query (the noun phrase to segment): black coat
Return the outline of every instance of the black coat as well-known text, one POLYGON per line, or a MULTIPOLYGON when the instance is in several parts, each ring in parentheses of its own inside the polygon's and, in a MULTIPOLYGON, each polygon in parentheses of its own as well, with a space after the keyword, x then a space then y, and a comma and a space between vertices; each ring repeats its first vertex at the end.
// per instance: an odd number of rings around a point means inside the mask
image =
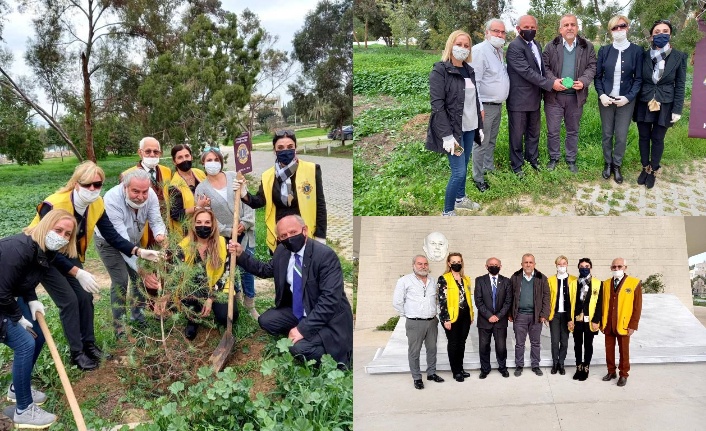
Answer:
MULTIPOLYGON (((547 276, 535 269, 535 273, 533 281, 534 303, 534 322, 539 324, 542 317, 548 320, 550 312, 550 293, 547 276)), ((511 317, 516 318, 519 310, 520 294, 523 277, 523 270, 521 269, 512 274, 510 279, 513 291, 513 305, 511 311, 511 317)))
MULTIPOLYGON (((0 315, 8 317, 11 321, 16 322, 22 318, 22 313, 15 297, 21 297, 27 302, 37 300, 35 289, 42 277, 49 268, 50 260, 45 252, 40 249, 37 243, 33 241, 31 237, 24 234, 18 234, 0 239, 0 315)), ((49 251, 50 256, 55 254, 49 251)))
MULTIPOLYGON (((296 327, 305 339, 310 339, 317 334, 321 337, 326 352, 339 362, 349 364, 351 358, 353 343, 353 321, 352 310, 345 293, 341 266, 338 257, 332 249, 310 238, 306 242, 302 267, 303 303, 306 315, 296 327)), ((291 253, 281 245, 278 245, 271 260, 267 262, 262 262, 245 253, 238 257, 238 263, 248 272, 262 278, 274 278, 275 288, 275 308, 292 307, 292 295, 287 278, 287 270, 291 253)))
POLYGON ((687 66, 687 54, 672 48, 669 56, 667 56, 665 65, 664 74, 657 84, 652 81, 653 63, 649 51, 646 51, 643 56, 642 67, 642 86, 639 101, 646 103, 654 98, 661 103, 672 103, 672 108, 669 117, 673 113, 681 115, 685 96, 685 86, 687 66))
POLYGON ((619 54, 621 57, 621 80, 619 94, 626 97, 631 102, 637 97, 640 91, 643 79, 642 74, 642 65, 644 50, 640 47, 632 43, 621 53, 610 44, 603 46, 598 50, 596 72, 594 83, 597 93, 599 97, 604 94, 609 94, 613 88, 615 67, 619 54))
POLYGON ((518 35, 508 46, 506 54, 507 68, 510 84, 510 90, 506 105, 508 111, 536 111, 540 109, 543 91, 551 91, 553 84, 544 74, 545 65, 542 56, 542 47, 536 40, 532 42, 538 49, 541 65, 537 64, 531 48, 523 38, 518 35))
POLYGON ((475 279, 475 289, 474 294, 475 304, 478 311, 477 326, 483 329, 491 329, 495 327, 504 328, 508 328, 508 314, 512 305, 513 294, 510 279, 499 274, 497 275, 496 306, 493 310, 492 293, 492 286, 489 273, 475 279), (491 323, 488 319, 494 315, 500 319, 495 323, 491 323))
MULTIPOLYGON (((462 144, 462 124, 465 95, 465 80, 456 67, 450 62, 440 62, 434 64, 429 80, 431 105, 432 110, 427 134, 426 149, 432 151, 447 154, 443 147, 443 137, 452 135, 458 143, 462 144)), ((478 129, 483 129, 481 110, 474 69, 468 64, 463 61, 463 65, 468 72, 471 80, 476 88, 476 104, 478 119, 478 129)), ((481 144, 480 136, 477 132, 474 137, 474 142, 481 144)))

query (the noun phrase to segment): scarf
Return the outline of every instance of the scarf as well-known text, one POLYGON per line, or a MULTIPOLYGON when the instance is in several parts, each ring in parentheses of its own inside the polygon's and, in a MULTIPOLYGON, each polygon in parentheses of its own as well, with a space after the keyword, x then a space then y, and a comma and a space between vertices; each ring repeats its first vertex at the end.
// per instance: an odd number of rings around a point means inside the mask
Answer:
POLYGON ((579 278, 579 285, 581 286, 580 299, 583 302, 585 299, 587 293, 591 285, 591 276, 589 275, 588 277, 584 278, 579 278))
POLYGON ((281 184, 280 186, 281 200, 285 206, 290 207, 294 197, 291 182, 291 178, 296 172, 298 165, 298 160, 294 160, 286 166, 282 168, 277 161, 275 164, 275 171, 277 178, 281 184))
POLYGON ((652 47, 650 50, 650 54, 654 67, 652 77, 653 83, 657 84, 663 75, 667 57, 670 53, 672 49, 669 43, 662 48, 658 48, 652 47))
POLYGON ((621 51, 622 51, 628 48, 629 47, 631 42, 627 39, 621 43, 619 43, 613 42, 612 45, 616 50, 621 51))

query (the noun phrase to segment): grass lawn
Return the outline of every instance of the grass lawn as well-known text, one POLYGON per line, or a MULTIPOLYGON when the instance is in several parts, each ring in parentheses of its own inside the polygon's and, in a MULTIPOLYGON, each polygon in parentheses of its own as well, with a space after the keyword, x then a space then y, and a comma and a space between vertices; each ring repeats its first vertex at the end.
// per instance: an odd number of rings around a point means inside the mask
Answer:
MULTIPOLYGON (((326 136, 330 129, 320 128, 309 128, 305 129, 294 130, 297 138, 298 139, 312 137, 322 136, 326 136)), ((252 143, 255 144, 268 142, 271 143, 274 136, 275 135, 271 133, 267 133, 256 136, 252 138, 252 143)))

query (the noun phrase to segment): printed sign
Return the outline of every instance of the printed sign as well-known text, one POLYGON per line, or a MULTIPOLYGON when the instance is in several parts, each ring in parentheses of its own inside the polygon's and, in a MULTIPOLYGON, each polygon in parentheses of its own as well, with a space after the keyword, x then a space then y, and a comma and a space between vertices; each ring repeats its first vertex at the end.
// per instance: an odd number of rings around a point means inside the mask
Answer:
POLYGON ((252 171, 252 163, 251 156, 252 144, 249 133, 247 131, 234 139, 234 154, 236 171, 244 174, 252 171))
MULTIPOLYGON (((706 36, 697 43, 694 56, 694 66, 693 81, 688 136, 695 138, 706 138, 706 36)), ((699 28, 701 32, 706 34, 706 22, 699 20, 699 28)))

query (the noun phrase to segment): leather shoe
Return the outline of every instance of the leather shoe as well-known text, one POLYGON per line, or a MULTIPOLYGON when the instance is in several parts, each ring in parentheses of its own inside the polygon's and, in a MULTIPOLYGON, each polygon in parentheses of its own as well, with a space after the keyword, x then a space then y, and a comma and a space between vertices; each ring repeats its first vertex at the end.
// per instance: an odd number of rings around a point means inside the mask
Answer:
POLYGON ((542 370, 538 367, 532 367, 532 371, 538 376, 542 376, 543 374, 542 370))
POLYGON ((485 379, 488 375, 490 373, 485 372, 481 372, 479 375, 479 379, 485 379))
POLYGON ((647 189, 650 189, 654 187, 656 179, 655 171, 651 171, 647 176, 645 180, 645 185, 647 189))
POLYGON ((552 375, 556 374, 558 370, 558 364, 553 364, 553 365, 550 372, 552 375))
POLYGON ((93 360, 82 351, 80 352, 71 352, 71 360, 72 364, 76 365, 79 369, 83 371, 87 371, 92 370, 98 367, 98 363, 93 360))
POLYGON ((623 177, 621 171, 621 167, 619 166, 615 166, 613 167, 614 179, 617 184, 622 184, 623 180, 623 177))
POLYGON ((578 173, 578 169, 575 162, 566 162, 568 163, 568 167, 570 172, 575 174, 578 173))
POLYGON ((547 166, 547 170, 552 171, 554 170, 558 161, 556 160, 551 159, 548 163, 547 166))
POLYGON ((505 378, 509 378, 509 372, 505 369, 500 371, 501 375, 505 378))
POLYGON ((602 379, 602 381, 609 381, 613 379, 617 378, 617 377, 616 373, 607 373, 602 379))
POLYGON ((432 381, 432 380, 438 383, 444 382, 444 379, 437 375, 437 374, 434 374, 427 376, 427 380, 432 381))
POLYGON ((611 164, 605 163, 604 166, 604 168, 602 172, 602 177, 607 180, 608 179, 610 178, 611 172, 611 164))
POLYGON ((420 379, 418 380, 414 380, 414 387, 417 389, 424 389, 424 385, 422 380, 420 379))
POLYGON ((530 164, 533 170, 534 169, 536 171, 540 171, 540 168, 538 164, 530 164))
POLYGON ((489 188, 486 182, 482 181, 484 182, 475 182, 475 185, 480 192, 482 193, 489 189, 489 188))
POLYGON ((577 365, 575 374, 572 376, 573 380, 579 380, 582 375, 582 365, 577 365))
POLYGON ((456 381, 459 382, 464 382, 465 379, 463 375, 459 373, 460 374, 456 374, 453 376, 456 381))
POLYGON ((464 378, 466 378, 470 377, 470 373, 466 372, 467 371, 462 371, 461 374, 462 374, 464 378))
POLYGON ((627 377, 622 377, 622 376, 618 379, 617 386, 621 387, 626 385, 627 381, 627 377))
POLYGON ((649 172, 651 172, 651 166, 649 165, 644 167, 643 168, 640 174, 637 179, 637 184, 640 185, 644 185, 646 181, 647 175, 648 177, 649 172))
POLYGON ((558 370, 560 375, 564 375, 566 374, 565 367, 561 364, 559 364, 558 370))
POLYGON ((96 343, 89 342, 85 342, 84 345, 84 353, 90 358, 96 362, 100 362, 101 359, 106 358, 106 359, 110 358, 110 355, 105 353, 94 344, 96 343))
POLYGON ((523 371, 523 367, 516 367, 515 372, 514 370, 514 375, 517 377, 521 376, 521 375, 523 371))

